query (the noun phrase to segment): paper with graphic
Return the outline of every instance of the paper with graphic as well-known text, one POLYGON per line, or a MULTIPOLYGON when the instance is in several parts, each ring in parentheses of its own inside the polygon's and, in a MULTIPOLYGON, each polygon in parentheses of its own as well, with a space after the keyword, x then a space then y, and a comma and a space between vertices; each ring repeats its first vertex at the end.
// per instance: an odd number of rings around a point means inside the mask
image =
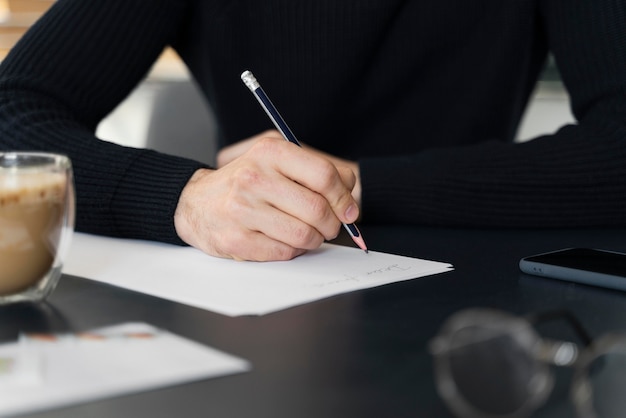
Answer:
POLYGON ((246 315, 261 315, 339 294, 444 272, 453 269, 450 264, 372 251, 366 254, 361 249, 328 244, 289 261, 273 262, 245 262, 211 257, 194 248, 176 246, 153 242, 112 238, 76 233, 64 268, 64 273, 99 281, 231 316, 246 315))
POLYGON ((60 407, 115 396, 250 370, 246 361, 143 323, 128 323, 74 334, 22 334, 17 342, 0 344, 0 416, 19 414, 60 407))

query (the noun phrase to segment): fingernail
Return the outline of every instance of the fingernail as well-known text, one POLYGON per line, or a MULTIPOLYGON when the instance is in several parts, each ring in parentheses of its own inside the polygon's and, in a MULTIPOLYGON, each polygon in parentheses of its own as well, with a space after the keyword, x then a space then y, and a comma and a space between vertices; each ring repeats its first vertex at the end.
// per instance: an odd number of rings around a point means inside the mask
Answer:
POLYGON ((358 210, 356 206, 357 205, 351 204, 347 209, 344 214, 347 221, 351 223, 355 221, 357 219, 358 215, 358 210))

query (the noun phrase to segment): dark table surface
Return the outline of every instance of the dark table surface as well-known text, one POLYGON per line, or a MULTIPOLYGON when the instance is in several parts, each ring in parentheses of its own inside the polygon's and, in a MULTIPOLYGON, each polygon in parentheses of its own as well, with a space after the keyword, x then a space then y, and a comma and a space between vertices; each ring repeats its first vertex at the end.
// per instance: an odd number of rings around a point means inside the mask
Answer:
MULTIPOLYGON (((33 414, 33 417, 160 417, 189 416, 233 417, 452 417, 437 393, 433 376, 433 362, 426 346, 448 316, 461 309, 471 307, 491 307, 517 314, 560 308, 571 310, 594 337, 610 331, 626 331, 626 293, 526 275, 518 271, 520 257, 566 247, 594 247, 626 252, 626 229, 536 230, 485 230, 360 226, 370 249, 453 263, 455 271, 341 295, 260 317, 229 317, 77 277, 64 276, 47 304, 36 306, 13 306, 0 308, 0 341, 15 339, 19 331, 76 331, 131 321, 143 321, 188 338, 247 359, 253 364, 250 372, 180 385, 33 414)), ((570 373, 563 369, 556 369, 556 387, 547 402, 534 416, 543 417, 572 417, 575 411, 568 397, 570 373)), ((541 335, 554 338, 574 339, 566 327, 553 326, 540 331, 541 335)), ((605 399, 623 412, 623 399, 605 399)), ((337 242, 351 246, 348 237, 341 236, 337 242)))

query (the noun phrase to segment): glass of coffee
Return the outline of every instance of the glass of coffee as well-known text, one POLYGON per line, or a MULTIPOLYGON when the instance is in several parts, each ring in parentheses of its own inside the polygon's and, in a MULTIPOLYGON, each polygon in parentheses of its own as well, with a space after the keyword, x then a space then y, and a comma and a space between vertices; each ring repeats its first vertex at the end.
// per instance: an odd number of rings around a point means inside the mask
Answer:
POLYGON ((68 157, 56 154, 27 152, 0 152, 0 305, 9 303, 30 301, 35 302, 45 299, 54 289, 60 277, 64 258, 74 227, 74 216, 75 206, 72 167, 68 157))

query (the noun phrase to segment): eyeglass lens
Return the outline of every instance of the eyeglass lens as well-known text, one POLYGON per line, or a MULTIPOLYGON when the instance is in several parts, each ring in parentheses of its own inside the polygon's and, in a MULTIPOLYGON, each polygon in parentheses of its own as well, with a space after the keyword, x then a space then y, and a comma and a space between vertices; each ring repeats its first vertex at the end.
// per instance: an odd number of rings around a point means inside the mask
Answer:
POLYGON ((589 365, 587 380, 593 401, 592 407, 595 413, 598 418, 609 418, 626 416, 626 352, 616 351, 611 351, 599 357, 589 365))
POLYGON ((515 413, 531 398, 535 396, 533 385, 537 385, 538 363, 532 356, 511 334, 481 326, 470 326, 457 332, 451 344, 454 349, 450 351, 450 366, 452 376, 462 397, 476 408, 489 414, 500 415, 515 413))

